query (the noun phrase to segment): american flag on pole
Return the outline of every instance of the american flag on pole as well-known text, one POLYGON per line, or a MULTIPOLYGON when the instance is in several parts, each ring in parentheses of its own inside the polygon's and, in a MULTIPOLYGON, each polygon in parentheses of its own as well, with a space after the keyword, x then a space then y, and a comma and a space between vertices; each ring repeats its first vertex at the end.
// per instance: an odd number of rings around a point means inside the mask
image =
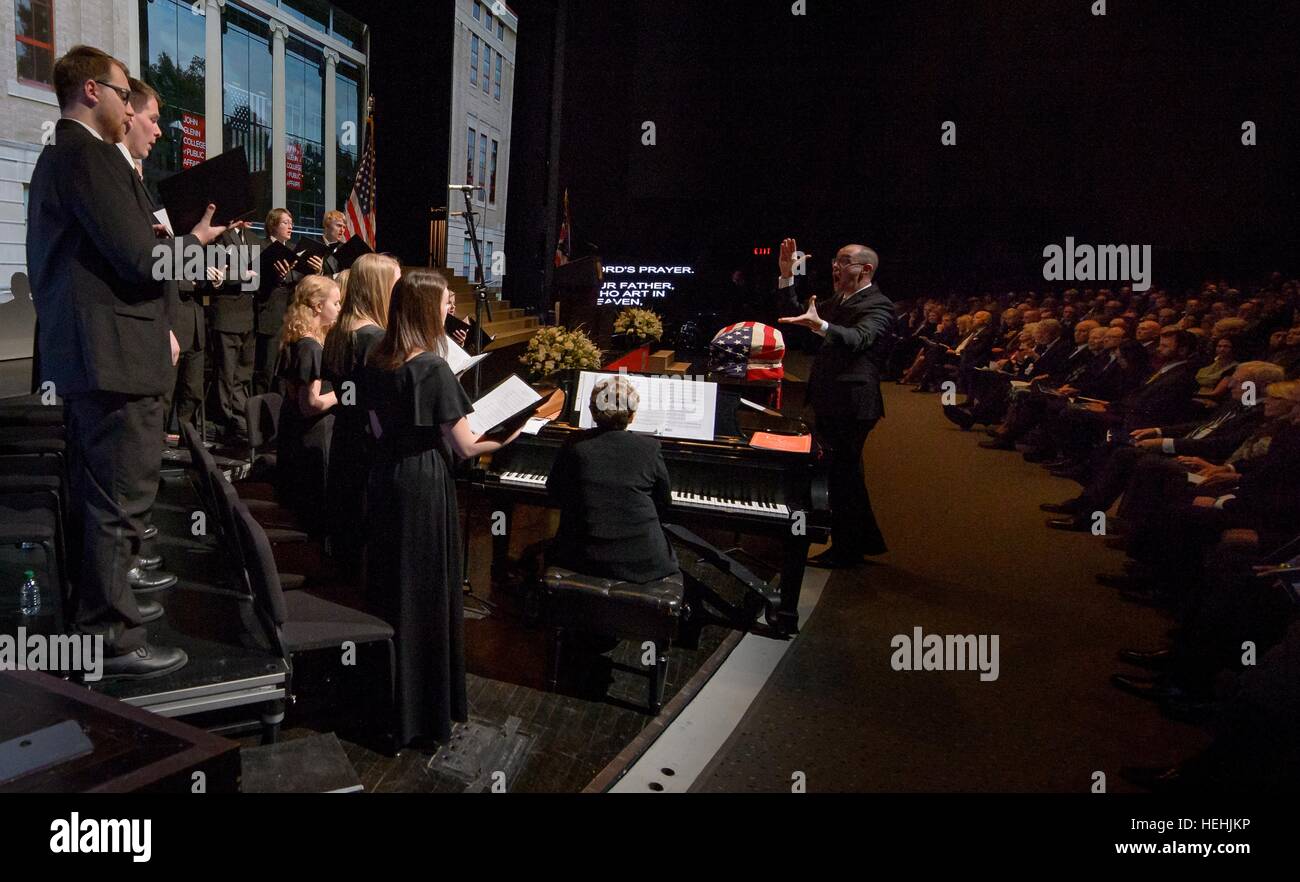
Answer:
POLYGON ((369 97, 363 153, 352 191, 345 207, 345 225, 349 236, 360 235, 371 249, 375 249, 376 229, 375 201, 375 161, 373 97, 369 97))
POLYGON ((572 239, 569 205, 568 192, 566 187, 563 199, 563 219, 558 238, 558 242, 553 265, 557 267, 568 263, 572 253, 571 237, 572 239))

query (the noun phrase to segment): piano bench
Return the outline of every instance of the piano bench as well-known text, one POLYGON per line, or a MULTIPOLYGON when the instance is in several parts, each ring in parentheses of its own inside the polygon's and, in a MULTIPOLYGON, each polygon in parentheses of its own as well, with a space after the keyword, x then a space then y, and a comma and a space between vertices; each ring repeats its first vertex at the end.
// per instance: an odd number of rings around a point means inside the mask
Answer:
POLYGON ((547 687, 555 690, 565 631, 589 632, 654 643, 654 662, 646 672, 649 679, 648 703, 652 712, 657 714, 662 706, 669 650, 686 610, 684 599, 684 578, 680 571, 666 578, 646 583, 634 583, 583 574, 551 565, 543 575, 543 589, 546 600, 546 619, 554 634, 548 665, 547 687))

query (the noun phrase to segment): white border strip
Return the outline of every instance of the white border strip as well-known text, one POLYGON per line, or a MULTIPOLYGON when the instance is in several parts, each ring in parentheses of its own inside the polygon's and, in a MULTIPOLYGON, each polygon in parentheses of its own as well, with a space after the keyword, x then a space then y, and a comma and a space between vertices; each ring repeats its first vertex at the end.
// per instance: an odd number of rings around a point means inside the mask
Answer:
MULTIPOLYGON (((736 728, 779 662, 797 638, 778 640, 748 632, 705 686, 609 791, 613 793, 687 792, 736 728)), ((828 570, 810 567, 805 570, 800 596, 799 621, 805 624, 818 601, 830 574, 828 570)))

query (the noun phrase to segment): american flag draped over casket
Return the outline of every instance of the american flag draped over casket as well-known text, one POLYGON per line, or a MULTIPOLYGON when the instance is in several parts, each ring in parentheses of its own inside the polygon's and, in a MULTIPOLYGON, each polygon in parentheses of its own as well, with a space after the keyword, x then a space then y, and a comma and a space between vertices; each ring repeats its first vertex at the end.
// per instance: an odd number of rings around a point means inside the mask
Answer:
POLYGON ((757 322, 747 321, 725 327, 715 335, 710 345, 711 360, 714 370, 734 378, 752 380, 779 380, 784 378, 783 361, 785 347, 782 333, 772 326, 757 322))

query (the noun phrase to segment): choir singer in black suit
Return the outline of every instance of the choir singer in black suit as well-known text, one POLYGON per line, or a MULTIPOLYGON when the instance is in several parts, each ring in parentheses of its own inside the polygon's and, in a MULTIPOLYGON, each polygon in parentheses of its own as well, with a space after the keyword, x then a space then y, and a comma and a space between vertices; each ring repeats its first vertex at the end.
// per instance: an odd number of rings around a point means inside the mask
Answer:
MULTIPOLYGON (((820 315, 815 296, 809 298, 803 314, 779 320, 805 327, 823 338, 808 379, 808 397, 815 416, 815 435, 830 457, 830 495, 833 547, 810 560, 817 566, 848 567, 860 564, 864 555, 883 554, 887 547, 872 510, 863 472, 862 457, 866 437, 884 413, 879 381, 895 339, 895 305, 872 280, 880 262, 875 250, 861 244, 849 244, 839 249, 832 267, 834 297, 820 315)), ((788 238, 782 242, 779 259, 780 286, 789 300, 795 301, 796 241, 788 238)))
MULTIPOLYGON (((27 259, 39 324, 42 381, 51 381, 67 406, 71 508, 81 523, 81 550, 69 555, 81 561, 72 619, 78 632, 104 638, 104 677, 155 677, 185 665, 184 651, 147 644, 143 619, 128 580, 128 571, 140 552, 143 515, 151 508, 159 477, 163 442, 161 399, 171 381, 173 360, 164 300, 167 282, 155 269, 155 220, 136 198, 138 180, 117 147, 133 112, 126 64, 97 49, 77 45, 55 63, 54 80, 61 111, 52 142, 42 150, 31 178, 27 230, 27 259)), ((213 205, 191 233, 170 244, 196 248, 212 242, 225 228, 211 226, 213 205)))

